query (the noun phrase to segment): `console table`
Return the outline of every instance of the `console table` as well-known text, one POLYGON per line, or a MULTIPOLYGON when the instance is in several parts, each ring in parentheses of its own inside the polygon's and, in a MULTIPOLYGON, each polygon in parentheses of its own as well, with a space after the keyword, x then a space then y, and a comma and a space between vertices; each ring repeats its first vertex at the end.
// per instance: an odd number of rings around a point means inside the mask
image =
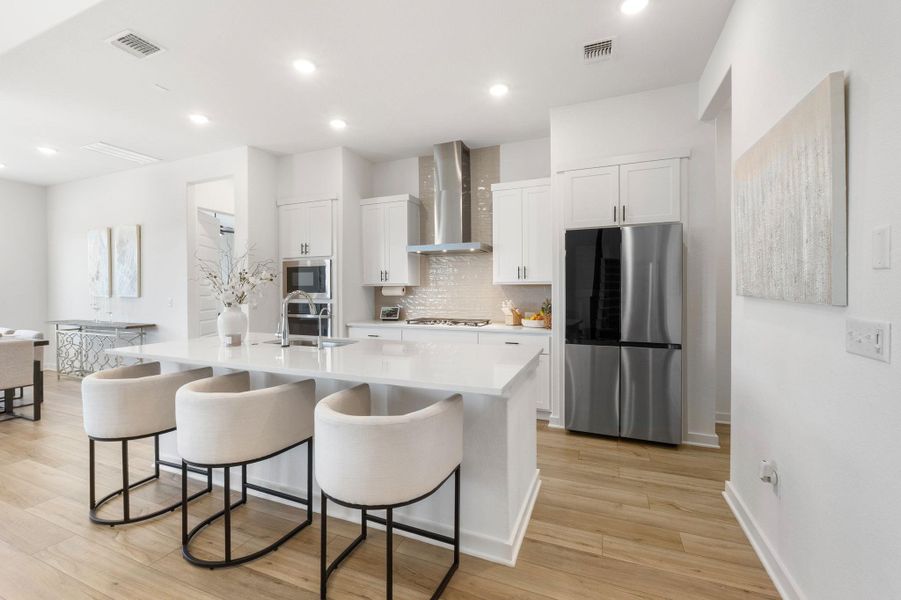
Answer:
POLYGON ((56 326, 56 352, 57 376, 66 375, 81 377, 100 370, 120 366, 121 358, 106 354, 106 350, 122 346, 142 345, 145 339, 146 330, 155 327, 155 324, 85 320, 57 320, 48 322, 56 326))

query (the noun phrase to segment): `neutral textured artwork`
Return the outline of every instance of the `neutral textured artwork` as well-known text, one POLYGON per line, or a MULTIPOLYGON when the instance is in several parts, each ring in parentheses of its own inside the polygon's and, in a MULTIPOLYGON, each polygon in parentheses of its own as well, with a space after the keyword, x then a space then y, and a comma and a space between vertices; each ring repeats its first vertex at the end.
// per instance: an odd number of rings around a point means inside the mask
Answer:
POLYGON ((132 298, 140 297, 141 289, 140 261, 141 257, 140 248, 140 225, 135 225, 115 227, 113 231, 113 250, 114 262, 113 277, 115 294, 119 297, 132 298))
POLYGON ((87 237, 89 277, 89 290, 92 297, 107 297, 111 296, 110 259, 110 228, 101 228, 88 231, 87 237))
POLYGON ((736 293, 740 295, 805 303, 843 306, 847 304, 847 214, 844 85, 844 73, 838 72, 829 75, 736 162, 734 171, 736 279, 736 293))

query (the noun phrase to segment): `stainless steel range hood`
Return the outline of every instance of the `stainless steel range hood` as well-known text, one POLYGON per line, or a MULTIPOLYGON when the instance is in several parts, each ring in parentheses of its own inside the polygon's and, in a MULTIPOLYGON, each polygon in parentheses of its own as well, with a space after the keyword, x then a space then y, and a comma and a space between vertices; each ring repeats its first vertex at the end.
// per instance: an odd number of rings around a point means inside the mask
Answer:
POLYGON ((407 246, 407 252, 430 255, 451 254, 484 253, 491 252, 491 246, 485 243, 471 241, 471 194, 469 149, 461 140, 434 145, 433 149, 434 161, 434 244, 407 246))

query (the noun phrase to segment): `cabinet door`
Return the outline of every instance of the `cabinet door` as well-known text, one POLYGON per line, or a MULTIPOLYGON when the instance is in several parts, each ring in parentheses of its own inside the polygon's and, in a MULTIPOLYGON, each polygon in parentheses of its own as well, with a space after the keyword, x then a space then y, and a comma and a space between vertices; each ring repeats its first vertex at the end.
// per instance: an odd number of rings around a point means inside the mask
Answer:
POLYGON ((539 362, 536 375, 537 377, 536 387, 538 391, 538 398, 536 402, 536 409, 544 411, 550 411, 550 371, 549 356, 543 354, 539 356, 539 362))
POLYGON ((400 328, 378 327, 348 327, 348 337, 355 339, 379 339, 396 340, 398 341, 402 339, 402 331, 400 328))
POLYGON ((408 214, 406 202, 397 202, 384 205, 385 223, 384 227, 385 237, 385 269, 387 273, 386 285, 407 285, 411 283, 409 269, 409 258, 406 250, 408 234, 408 214))
POLYGON ((620 200, 621 208, 621 221, 625 224, 671 222, 680 220, 681 183, 680 159, 673 159, 621 165, 620 170, 621 192, 620 200))
POLYGON ((549 185, 522 189, 523 253, 523 271, 522 278, 526 283, 540 284, 550 284, 552 279, 552 239, 551 194, 549 185))
POLYGON ((514 189, 493 192, 493 248, 494 284, 522 283, 523 249, 523 227, 522 190, 514 189))
POLYGON ((384 206, 376 204, 363 206, 361 212, 361 240, 363 285, 384 285, 382 274, 385 269, 384 264, 385 242, 384 238, 385 222, 385 213, 384 206))
POLYGON ((327 257, 332 255, 332 201, 327 200, 307 203, 308 209, 308 230, 306 242, 309 246, 305 256, 312 257, 327 257))
POLYGON ((582 228, 618 225, 619 185, 619 166, 609 166, 565 172, 560 177, 562 189, 565 214, 564 221, 566 228, 582 228))
POLYGON ((416 325, 403 330, 403 341, 420 342, 474 343, 478 344, 478 333, 469 331, 457 331, 426 329, 415 329, 416 325))
POLYGON ((304 256, 303 245, 306 241, 308 228, 308 211, 305 204, 293 204, 279 207, 279 242, 280 254, 282 258, 295 258, 304 256))

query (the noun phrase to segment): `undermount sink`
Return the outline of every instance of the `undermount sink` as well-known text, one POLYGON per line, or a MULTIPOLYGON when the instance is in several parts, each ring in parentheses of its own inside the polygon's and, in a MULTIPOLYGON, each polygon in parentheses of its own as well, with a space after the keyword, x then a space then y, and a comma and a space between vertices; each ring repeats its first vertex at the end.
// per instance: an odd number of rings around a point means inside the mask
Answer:
MULTIPOLYGON (((357 340, 341 339, 327 339, 322 341, 322 347, 325 348, 339 347, 349 345, 357 342, 357 340)), ((289 339, 289 346, 314 347, 319 347, 316 339, 289 339)), ((265 340, 263 343, 267 344, 280 345, 281 341, 277 339, 265 340)))

